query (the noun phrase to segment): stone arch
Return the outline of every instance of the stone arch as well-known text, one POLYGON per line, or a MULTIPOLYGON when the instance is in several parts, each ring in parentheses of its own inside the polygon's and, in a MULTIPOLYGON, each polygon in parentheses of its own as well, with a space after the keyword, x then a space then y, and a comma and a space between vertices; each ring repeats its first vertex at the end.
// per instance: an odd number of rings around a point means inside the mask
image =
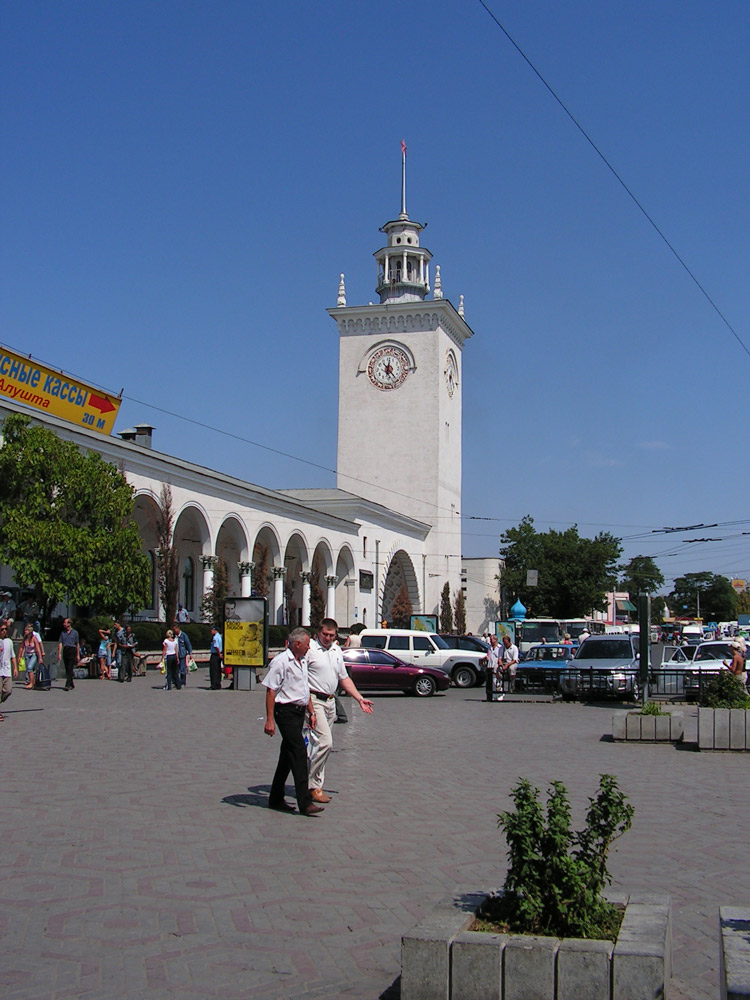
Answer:
POLYGON ((136 493, 134 500, 133 518, 137 526, 143 550, 149 560, 151 570, 150 575, 149 603, 142 611, 143 615, 150 618, 158 618, 159 612, 158 577, 156 563, 156 555, 157 541, 155 524, 158 508, 158 497, 150 490, 143 490, 136 493))
POLYGON ((241 596, 241 588, 239 562, 248 560, 249 545, 244 525, 237 515, 231 514, 226 517, 220 527, 217 535, 215 556, 225 560, 228 571, 228 595, 233 596, 241 596))
POLYGON ((401 588, 405 583, 412 606, 413 613, 418 613, 421 607, 417 577, 411 559, 404 549, 398 549, 391 555, 384 578, 381 602, 381 617, 390 623, 393 603, 401 588))
POLYGON ((302 574, 309 571, 309 549, 307 541, 299 531, 295 531, 287 542, 284 555, 284 566, 285 570, 284 585, 284 619, 286 624, 296 626, 309 621, 309 607, 304 606, 306 602, 303 598, 303 583, 302 574))
POLYGON ((179 556, 180 588, 179 602, 186 608, 192 620, 200 620, 200 607, 204 589, 204 575, 201 557, 211 555, 211 534, 209 520, 202 508, 196 504, 190 503, 183 507, 176 519, 173 532, 174 542, 179 556))
POLYGON ((336 578, 335 605, 335 611, 334 616, 340 626, 349 627, 355 623, 354 612, 356 601, 355 569, 353 553, 349 545, 343 545, 337 558, 335 574, 336 578))

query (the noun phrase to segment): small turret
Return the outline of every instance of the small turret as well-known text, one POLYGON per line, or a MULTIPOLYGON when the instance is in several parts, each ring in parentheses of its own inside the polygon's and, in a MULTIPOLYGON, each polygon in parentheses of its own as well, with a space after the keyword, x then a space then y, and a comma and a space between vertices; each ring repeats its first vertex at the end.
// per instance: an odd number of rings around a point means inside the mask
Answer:
POLYGON ((402 140, 402 172, 401 211, 397 219, 386 223, 380 230, 387 236, 387 245, 374 254, 378 267, 376 290, 380 297, 380 302, 403 302, 424 300, 429 290, 429 263, 432 258, 430 251, 420 246, 419 235, 426 226, 410 220, 406 210, 406 145, 402 140))

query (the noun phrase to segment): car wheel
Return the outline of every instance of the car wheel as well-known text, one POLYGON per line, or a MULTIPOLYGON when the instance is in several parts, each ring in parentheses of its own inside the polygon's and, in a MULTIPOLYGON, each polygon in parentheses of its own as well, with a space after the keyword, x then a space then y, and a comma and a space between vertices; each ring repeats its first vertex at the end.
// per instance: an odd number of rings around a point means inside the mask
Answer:
POLYGON ((477 681, 477 673, 469 666, 461 665, 456 667, 452 674, 452 680, 455 686, 459 688, 469 688, 474 686, 477 681))
POLYGON ((413 690, 414 694, 421 697, 428 697, 434 695, 436 688, 436 684, 433 678, 427 675, 422 675, 417 678, 413 690))
POLYGON ((634 677, 631 694, 631 699, 635 702, 640 701, 640 684, 638 679, 634 677))

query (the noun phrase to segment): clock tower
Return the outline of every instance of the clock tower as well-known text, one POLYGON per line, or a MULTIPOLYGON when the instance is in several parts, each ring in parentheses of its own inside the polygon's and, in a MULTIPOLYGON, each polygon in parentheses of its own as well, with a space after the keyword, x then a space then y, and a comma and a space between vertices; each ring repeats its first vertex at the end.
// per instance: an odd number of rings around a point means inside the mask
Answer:
POLYGON ((401 213, 382 227, 386 242, 374 255, 377 267, 376 290, 380 302, 359 306, 347 306, 343 274, 340 279, 337 306, 327 311, 337 323, 339 335, 339 389, 337 487, 430 525, 422 556, 413 556, 414 570, 421 584, 419 613, 435 613, 441 588, 449 580, 454 596, 460 586, 461 540, 461 442, 462 388, 461 362, 463 346, 473 332, 463 317, 463 296, 457 309, 443 295, 439 266, 435 270, 433 297, 429 299, 431 254, 419 241, 425 226, 410 219, 406 211, 405 182, 405 148, 402 143, 401 213))

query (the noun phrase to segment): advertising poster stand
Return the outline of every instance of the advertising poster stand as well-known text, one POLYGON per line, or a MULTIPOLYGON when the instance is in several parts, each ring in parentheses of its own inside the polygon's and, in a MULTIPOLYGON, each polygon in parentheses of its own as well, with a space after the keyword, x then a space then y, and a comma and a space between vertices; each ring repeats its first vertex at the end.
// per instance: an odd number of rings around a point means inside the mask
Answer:
POLYGON ((268 603, 266 598, 252 597, 248 598, 228 598, 224 603, 223 647, 224 653, 224 666, 232 668, 232 685, 234 690, 253 691, 257 685, 257 668, 266 666, 268 650, 268 603))

